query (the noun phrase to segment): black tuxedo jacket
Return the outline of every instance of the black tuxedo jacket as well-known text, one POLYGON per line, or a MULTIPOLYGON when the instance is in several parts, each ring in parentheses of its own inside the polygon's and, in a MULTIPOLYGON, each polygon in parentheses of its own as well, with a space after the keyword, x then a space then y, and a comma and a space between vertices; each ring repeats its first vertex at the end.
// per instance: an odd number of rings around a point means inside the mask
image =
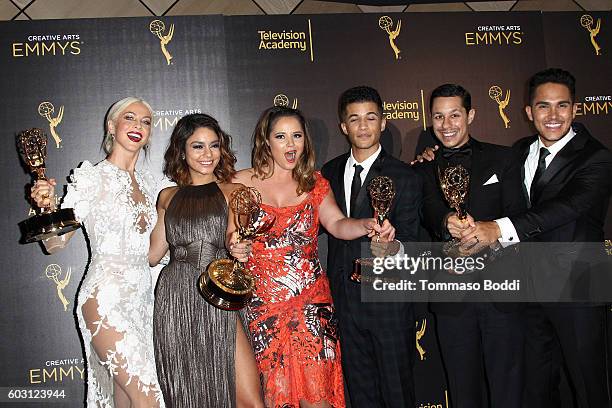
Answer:
MULTIPOLYGON (((598 141, 592 137, 584 126, 575 122, 572 126, 576 134, 572 140, 558 152, 535 187, 537 200, 532 203, 529 211, 510 217, 521 241, 558 242, 603 242, 604 236, 603 228, 612 190, 612 153, 598 141)), ((522 171, 531 145, 539 137, 535 135, 519 140, 514 146, 522 171)), ((530 202, 525 187, 522 185, 525 202, 530 202)))
MULTIPOLYGON (((602 262, 599 246, 585 243, 592 242, 603 243, 604 235, 603 228, 612 191, 612 153, 589 134, 583 125, 574 122, 572 126, 576 134, 556 155, 534 188, 536 200, 531 203, 528 211, 510 217, 520 241, 537 242, 553 242, 557 244, 526 244, 521 247, 522 258, 531 274, 531 284, 537 299, 544 301, 546 306, 597 306, 609 299, 604 289, 610 285, 609 263, 602 262), (571 298, 579 303, 552 303, 562 298, 571 298)), ((532 143, 538 139, 536 135, 519 140, 514 147, 522 169, 532 143)), ((530 201, 523 185, 525 203, 530 201)))
MULTIPOLYGON (((472 150, 467 212, 473 216, 476 221, 489 221, 500 218, 519 214, 525 211, 527 207, 522 193, 520 163, 512 159, 513 155, 513 150, 509 147, 480 142, 471 137, 472 150), (498 182, 491 182, 491 178, 497 178, 498 182)), ((454 211, 445 201, 438 180, 439 153, 435 161, 420 164, 417 168, 423 174, 424 183, 423 223, 437 242, 451 239, 445 224, 446 215, 454 211)), ((464 307, 465 303, 440 303, 432 302, 429 307, 436 312, 459 313, 464 307)), ((449 276, 446 272, 442 272, 444 280, 453 281, 476 281, 481 278, 478 273, 462 276, 449 276)), ((503 303, 497 303, 498 309, 509 310, 514 310, 518 308, 519 304, 503 303)), ((483 273, 491 275, 491 264, 483 273)))
MULTIPOLYGON (((393 181, 396 194, 387 218, 396 229, 396 239, 401 242, 418 241, 419 215, 422 198, 422 182, 420 176, 407 164, 387 154, 383 149, 371 167, 356 199, 356 208, 353 213, 355 218, 371 218, 374 214, 367 191, 368 184, 375 176, 389 176, 393 181)), ((361 253, 362 243, 369 243, 370 239, 366 237, 350 241, 339 240, 329 234, 327 271, 335 304, 339 314, 348 313, 356 317, 361 317, 374 325, 385 325, 385 318, 393 318, 393 310, 400 311, 410 305, 406 303, 361 303, 361 286, 349 280, 354 260, 363 256, 361 253)), ((346 153, 327 162, 321 170, 323 175, 329 182, 339 208, 346 214, 344 171, 350 153, 346 153)))

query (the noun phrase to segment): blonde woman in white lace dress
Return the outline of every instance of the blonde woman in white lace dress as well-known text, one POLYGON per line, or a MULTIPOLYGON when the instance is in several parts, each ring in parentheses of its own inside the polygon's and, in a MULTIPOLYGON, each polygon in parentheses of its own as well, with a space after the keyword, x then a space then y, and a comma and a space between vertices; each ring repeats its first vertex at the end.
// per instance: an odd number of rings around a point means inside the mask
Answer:
MULTIPOLYGON (((85 227, 91 245, 91 261, 79 292, 76 311, 87 357, 87 405, 94 407, 161 407, 163 403, 156 375, 152 333, 153 290, 147 257, 150 233, 156 222, 155 198, 156 190, 151 175, 135 169, 139 154, 149 144, 152 124, 152 110, 148 103, 138 98, 129 97, 116 102, 109 111, 106 124, 107 130, 103 146, 108 155, 106 160, 94 165, 86 161, 75 169, 62 204, 63 208, 74 208, 76 217, 85 227)), ((51 179, 47 181, 38 181, 32 190, 32 197, 39 206, 53 206, 56 181, 51 179)), ((45 246, 50 253, 64 247, 73 234, 71 233, 44 241, 45 246)))

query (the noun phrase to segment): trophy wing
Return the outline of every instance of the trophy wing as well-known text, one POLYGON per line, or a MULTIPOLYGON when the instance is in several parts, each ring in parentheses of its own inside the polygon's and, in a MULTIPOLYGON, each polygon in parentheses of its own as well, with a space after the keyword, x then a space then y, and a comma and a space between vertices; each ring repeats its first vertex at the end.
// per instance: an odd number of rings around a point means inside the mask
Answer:
POLYGON ((63 105, 59 108, 58 112, 58 116, 56 118, 56 123, 59 124, 62 120, 64 112, 64 107, 63 105))

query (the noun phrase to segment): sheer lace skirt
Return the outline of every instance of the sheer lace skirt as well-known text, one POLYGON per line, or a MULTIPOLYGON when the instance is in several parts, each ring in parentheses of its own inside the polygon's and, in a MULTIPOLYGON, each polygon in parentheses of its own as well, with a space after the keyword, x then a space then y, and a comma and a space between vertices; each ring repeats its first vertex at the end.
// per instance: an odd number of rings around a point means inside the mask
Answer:
POLYGON ((93 259, 78 295, 77 318, 83 338, 87 364, 88 383, 87 388, 87 405, 97 407, 113 407, 113 376, 117 375, 119 369, 127 373, 127 385, 136 381, 139 389, 146 394, 153 392, 162 406, 163 402, 157 379, 153 349, 152 323, 153 319, 153 289, 146 257, 128 262, 117 260, 103 260, 93 259), (92 346, 96 336, 108 336, 110 332, 112 337, 111 346, 107 348, 104 355, 99 355, 92 346), (97 308, 97 320, 86 322, 83 314, 83 306, 93 300, 97 308))

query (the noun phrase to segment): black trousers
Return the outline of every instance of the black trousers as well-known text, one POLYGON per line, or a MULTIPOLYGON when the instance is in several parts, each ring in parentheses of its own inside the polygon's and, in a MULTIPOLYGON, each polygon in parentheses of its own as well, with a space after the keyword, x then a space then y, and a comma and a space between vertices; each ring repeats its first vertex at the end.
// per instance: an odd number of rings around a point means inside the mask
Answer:
POLYGON ((446 372, 451 403, 452 408, 478 408, 482 407, 503 408, 523 408, 521 400, 523 381, 524 326, 522 311, 516 310, 506 312, 498 310, 492 303, 471 303, 459 305, 463 310, 457 314, 437 313, 436 317, 441 356, 446 372))
POLYGON ((557 408, 561 406, 559 387, 562 369, 565 364, 568 377, 578 408, 590 408, 595 407, 608 408, 610 404, 606 372, 606 341, 605 306, 562 306, 533 304, 527 308, 526 367, 527 371, 524 404, 525 408, 557 408))
POLYGON ((405 307, 405 313, 395 310, 394 317, 385 312, 369 314, 339 314, 339 321, 342 361, 345 381, 348 392, 346 398, 352 408, 411 408, 415 406, 415 398, 413 372, 416 351, 415 336, 415 321, 409 303, 399 307, 405 307), (374 318, 378 315, 379 319, 374 318))

